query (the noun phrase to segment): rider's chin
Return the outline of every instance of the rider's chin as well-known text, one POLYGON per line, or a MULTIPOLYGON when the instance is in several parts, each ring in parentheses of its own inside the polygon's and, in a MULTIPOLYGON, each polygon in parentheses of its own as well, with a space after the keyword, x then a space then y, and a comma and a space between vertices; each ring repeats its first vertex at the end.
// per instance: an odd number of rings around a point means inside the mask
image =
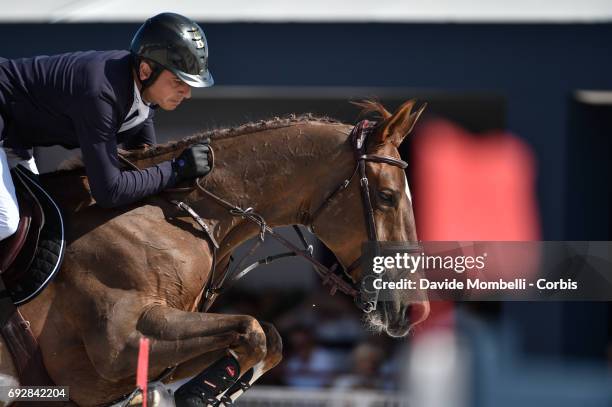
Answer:
POLYGON ((160 108, 161 106, 163 110, 170 111, 175 110, 180 104, 181 103, 174 100, 169 100, 167 101, 166 101, 162 104, 160 104, 160 108))

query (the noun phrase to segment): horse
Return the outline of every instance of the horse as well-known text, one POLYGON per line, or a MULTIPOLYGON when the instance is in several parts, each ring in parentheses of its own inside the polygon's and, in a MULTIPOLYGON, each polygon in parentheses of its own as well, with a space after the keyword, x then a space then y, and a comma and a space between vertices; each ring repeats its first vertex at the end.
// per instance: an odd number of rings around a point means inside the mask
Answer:
MULTIPOLYGON (((67 223, 66 250, 61 270, 45 290, 31 301, 19 307, 39 343, 44 364, 53 383, 69 387, 71 403, 82 406, 104 406, 133 391, 139 341, 144 336, 150 339, 149 379, 159 377, 168 367, 176 367, 165 383, 197 375, 229 352, 239 361, 241 375, 249 372, 249 385, 282 359, 282 341, 274 326, 247 315, 225 315, 198 311, 207 287, 222 280, 222 272, 211 277, 211 270, 226 270, 232 252, 244 242, 262 233, 261 225, 250 221, 244 210, 240 217, 211 197, 211 193, 240 208, 252 208, 269 228, 295 224, 309 227, 349 271, 351 280, 359 283, 363 274, 362 266, 348 267, 361 257, 361 243, 369 239, 359 181, 354 180, 356 158, 351 139, 353 126, 323 117, 293 115, 230 128, 205 132, 177 141, 127 153, 125 158, 142 169, 176 157, 187 147, 209 136, 214 150, 214 169, 210 174, 197 180, 200 189, 190 183, 122 208, 102 209, 93 202, 84 168, 79 168, 42 175, 42 183, 63 209, 67 223), (176 206, 176 201, 184 202, 200 216, 200 222, 176 206), (202 224, 208 228, 219 249, 202 232, 202 224)), ((401 160, 398 148, 425 108, 414 109, 415 100, 404 103, 392 114, 377 102, 365 101, 359 104, 365 113, 379 116, 363 149, 369 156, 388 159, 362 161, 377 240, 417 242, 411 198, 404 169, 388 163, 401 160)), ((399 295, 366 315, 369 323, 397 338, 406 335, 412 326, 427 317, 428 301, 413 303, 399 295), (414 319, 407 318, 412 306, 414 319)), ((4 341, 0 345, 0 374, 17 377, 4 341)))

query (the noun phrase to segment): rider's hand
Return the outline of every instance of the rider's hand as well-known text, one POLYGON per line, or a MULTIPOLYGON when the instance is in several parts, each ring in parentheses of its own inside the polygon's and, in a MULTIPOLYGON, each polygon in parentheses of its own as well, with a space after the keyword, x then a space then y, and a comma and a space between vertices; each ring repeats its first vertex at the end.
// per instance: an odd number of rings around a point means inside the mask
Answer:
POLYGON ((211 169, 208 155, 210 150, 209 146, 210 140, 207 138, 198 143, 193 145, 182 152, 181 155, 172 161, 172 166, 176 176, 177 182, 207 175, 211 169))

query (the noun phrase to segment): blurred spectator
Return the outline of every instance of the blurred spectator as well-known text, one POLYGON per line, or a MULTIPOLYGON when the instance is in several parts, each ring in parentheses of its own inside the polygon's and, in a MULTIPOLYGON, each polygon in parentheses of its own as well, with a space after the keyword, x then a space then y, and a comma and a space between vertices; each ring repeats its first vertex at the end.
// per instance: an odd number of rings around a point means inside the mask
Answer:
POLYGON ((275 320, 278 328, 282 331, 298 324, 311 324, 315 330, 314 335, 317 341, 336 345, 343 345, 351 347, 364 338, 365 332, 360 320, 361 315, 358 309, 348 297, 340 295, 332 296, 323 291, 312 294, 305 298, 299 306, 287 310, 275 320))
POLYGON ((332 387, 338 390, 367 389, 385 389, 385 381, 380 374, 381 369, 384 359, 384 351, 380 347, 368 342, 359 344, 354 350, 352 356, 353 365, 350 373, 338 377, 333 383, 332 387))
POLYGON ((288 348, 287 357, 283 365, 283 373, 285 384, 290 386, 299 387, 313 387, 317 388, 326 387, 332 380, 334 376, 338 373, 339 367, 336 362, 334 355, 326 349, 316 345, 311 326, 301 325, 293 328, 288 335, 288 348))

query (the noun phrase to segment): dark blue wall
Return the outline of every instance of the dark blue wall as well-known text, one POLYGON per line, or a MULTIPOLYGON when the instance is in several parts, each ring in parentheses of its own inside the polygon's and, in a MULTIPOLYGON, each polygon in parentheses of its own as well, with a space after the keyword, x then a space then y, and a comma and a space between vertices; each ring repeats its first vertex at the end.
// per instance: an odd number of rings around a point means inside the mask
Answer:
MULTIPOLYGON (((564 220, 581 205, 579 199, 575 207, 567 208, 566 199, 570 189, 569 180, 570 132, 580 133, 581 128, 570 131, 572 91, 576 89, 612 89, 612 24, 554 25, 380 24, 204 24, 211 49, 210 65, 218 85, 239 85, 397 86, 442 91, 483 91, 501 95, 507 99, 507 128, 526 140, 534 149, 538 159, 539 182, 538 189, 545 239, 577 238, 564 220)), ((0 26, 0 55, 8 58, 83 49, 126 48, 137 24, 72 24, 68 25, 8 24, 0 26)), ((597 214, 592 214, 590 220, 595 221, 597 214)), ((611 174, 600 174, 608 180, 611 174)), ((579 162, 571 168, 581 168, 579 162)))

